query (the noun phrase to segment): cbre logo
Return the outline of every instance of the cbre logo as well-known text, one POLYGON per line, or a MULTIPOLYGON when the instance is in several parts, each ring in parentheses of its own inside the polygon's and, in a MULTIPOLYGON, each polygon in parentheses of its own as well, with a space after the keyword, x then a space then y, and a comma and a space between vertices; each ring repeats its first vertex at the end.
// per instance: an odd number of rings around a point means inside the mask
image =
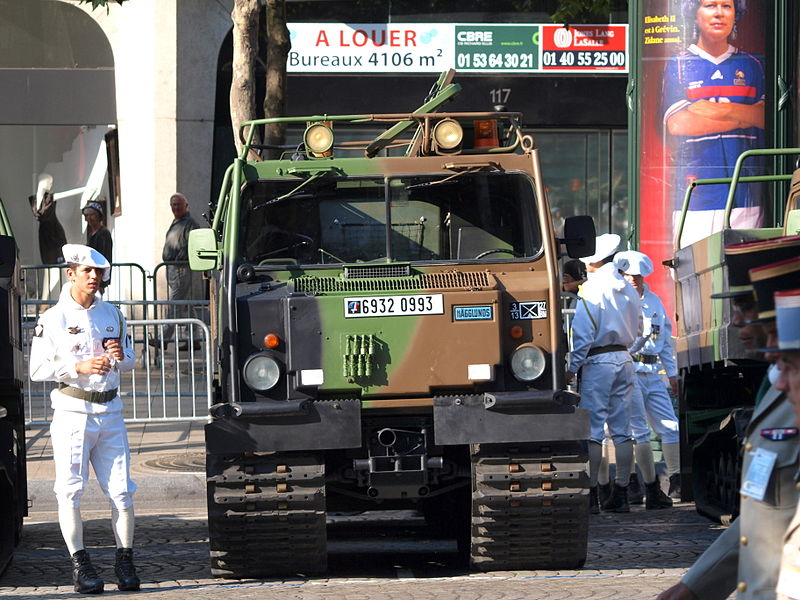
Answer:
POLYGON ((459 31, 457 34, 457 38, 459 42, 474 42, 493 43, 493 31, 459 31))

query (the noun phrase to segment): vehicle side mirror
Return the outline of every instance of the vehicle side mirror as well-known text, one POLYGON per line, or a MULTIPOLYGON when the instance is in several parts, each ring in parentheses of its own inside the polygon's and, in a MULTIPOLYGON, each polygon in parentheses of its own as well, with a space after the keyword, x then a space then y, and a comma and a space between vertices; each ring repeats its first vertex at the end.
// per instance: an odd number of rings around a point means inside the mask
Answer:
POLYGON ((201 228, 190 231, 188 242, 188 254, 190 269, 196 271, 201 271, 214 270, 219 268, 220 258, 216 232, 210 228, 201 228))
POLYGON ((15 266, 17 258, 17 248, 14 238, 9 236, 0 236, 0 277, 4 278, 12 276, 15 266))
POLYGON ((560 239, 559 242, 565 244, 568 256, 571 258, 580 258, 593 255, 595 252, 596 231, 592 216, 583 215, 578 216, 566 217, 564 225, 564 238, 560 239))

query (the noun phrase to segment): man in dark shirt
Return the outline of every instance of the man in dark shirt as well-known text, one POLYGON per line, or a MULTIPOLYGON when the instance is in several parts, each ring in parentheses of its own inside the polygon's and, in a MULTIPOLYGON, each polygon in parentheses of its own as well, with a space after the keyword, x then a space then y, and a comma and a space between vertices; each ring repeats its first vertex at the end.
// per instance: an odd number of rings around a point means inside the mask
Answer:
MULTIPOLYGON (((166 263, 175 262, 181 262, 185 264, 167 265, 167 281, 170 301, 197 299, 199 295, 197 280, 197 275, 192 272, 188 265, 188 237, 191 230, 199 228, 198 224, 191 216, 187 199, 182 193, 174 193, 170 199, 170 207, 175 218, 167 231, 161 259, 166 263)), ((168 313, 168 318, 176 318, 190 316, 186 306, 171 304, 168 313)), ((166 344, 174 333, 174 324, 164 327, 163 337, 166 344)))

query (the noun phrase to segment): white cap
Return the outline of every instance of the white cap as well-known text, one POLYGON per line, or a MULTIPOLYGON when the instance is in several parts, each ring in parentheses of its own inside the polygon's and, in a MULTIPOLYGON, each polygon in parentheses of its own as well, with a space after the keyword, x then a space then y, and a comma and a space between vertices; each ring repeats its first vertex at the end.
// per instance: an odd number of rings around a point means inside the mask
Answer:
POLYGON ((111 266, 106 258, 96 250, 88 246, 79 244, 67 244, 62 247, 62 252, 65 262, 104 269, 102 280, 107 282, 110 278, 111 266))
POLYGON ((653 273, 654 267, 651 259, 646 254, 632 250, 617 253, 614 260, 615 266, 620 270, 629 275, 639 275, 646 277, 653 273), (628 264, 623 264, 626 260, 628 264))
POLYGON ((589 264, 599 262, 615 253, 619 247, 621 240, 620 236, 616 234, 603 234, 596 237, 596 252, 591 256, 580 258, 583 263, 588 265, 589 264))

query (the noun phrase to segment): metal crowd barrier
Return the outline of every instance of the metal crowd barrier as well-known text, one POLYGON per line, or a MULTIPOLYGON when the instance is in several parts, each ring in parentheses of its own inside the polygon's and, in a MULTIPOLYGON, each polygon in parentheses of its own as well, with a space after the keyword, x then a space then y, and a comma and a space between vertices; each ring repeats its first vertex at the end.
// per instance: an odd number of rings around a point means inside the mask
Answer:
MULTIPOLYGON (((65 274, 67 263, 48 265, 22 265, 21 270, 21 299, 25 308, 24 317, 34 318, 57 301, 62 286, 67 282, 65 274)), ((111 267, 111 280, 104 294, 104 299, 113 303, 121 302, 125 298, 134 298, 146 301, 148 297, 147 290, 147 272, 137 263, 113 263, 111 267)), ((136 315, 137 318, 152 318, 153 315, 142 313, 136 315)))
POLYGON ((575 306, 579 298, 577 294, 566 292, 561 292, 561 309, 564 331, 567 334, 568 348, 571 352, 572 348, 571 323, 575 313, 575 306))
MULTIPOLYGON (((112 263, 111 282, 103 293, 104 300, 118 306, 126 317, 137 360, 134 370, 122 374, 120 393, 124 403, 126 422, 207 419, 212 396, 212 361, 207 300, 168 300, 159 298, 157 279, 159 267, 188 264, 172 262, 159 264, 152 276, 137 263, 112 263), (152 279, 152 292, 148 295, 148 279, 152 279)), ((24 265, 21 269, 21 298, 23 322, 23 350, 26 372, 33 330, 39 315, 57 302, 62 287, 66 282, 65 263, 50 265, 24 265)), ((29 423, 47 423, 51 420, 50 392, 55 386, 55 382, 35 383, 27 379, 25 387, 26 418, 29 423)))
MULTIPOLYGON (((206 420, 212 401, 212 355, 209 327, 199 319, 161 319, 157 320, 128 320, 128 327, 136 357, 135 369, 121 374, 120 395, 124 404, 124 414, 126 422, 192 420, 206 420), (171 324, 179 335, 171 340, 164 339, 163 332, 171 324)), ((33 382, 28 378, 25 385, 26 421, 32 424, 45 424, 51 420, 50 391, 58 385, 54 382, 33 382)), ((24 358, 26 373, 35 322, 28 322, 23 325, 24 358)))

